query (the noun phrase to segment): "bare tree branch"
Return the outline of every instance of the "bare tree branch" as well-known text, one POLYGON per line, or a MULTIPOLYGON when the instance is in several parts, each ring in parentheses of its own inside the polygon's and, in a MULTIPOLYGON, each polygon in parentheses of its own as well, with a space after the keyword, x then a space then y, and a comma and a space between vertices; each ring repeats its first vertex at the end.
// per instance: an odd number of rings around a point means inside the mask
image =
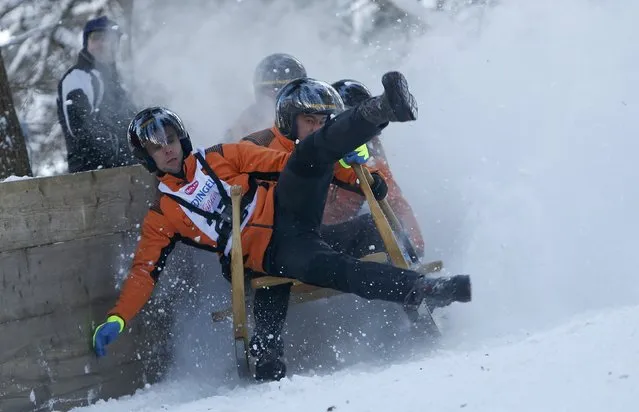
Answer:
POLYGON ((72 14, 75 16, 84 16, 93 15, 104 9, 108 4, 110 0, 98 0, 86 3, 81 3, 77 4, 73 7, 72 14))
POLYGON ((15 56, 7 69, 7 73, 9 77, 14 77, 18 69, 21 65, 24 59, 29 56, 29 51, 35 40, 31 37, 25 40, 20 46, 15 56))
POLYGON ((9 13, 24 3, 25 3, 29 0, 4 0, 4 4, 2 9, 0 9, 0 19, 2 19, 5 15, 9 13))
MULTIPOLYGON (((29 86, 32 87, 39 82, 47 66, 47 59, 49 55, 49 52, 53 38, 53 30, 42 41, 43 45, 41 48, 40 56, 36 65, 36 69, 29 82, 29 86)), ((69 13, 76 0, 65 0, 62 4, 62 8, 54 15, 47 16, 49 19, 58 22, 62 21, 69 13)))
POLYGON ((33 36, 41 33, 48 30, 51 30, 60 25, 60 23, 56 23, 48 25, 39 27, 27 31, 16 36, 12 36, 9 40, 4 43, 0 43, 0 48, 18 44, 33 36))

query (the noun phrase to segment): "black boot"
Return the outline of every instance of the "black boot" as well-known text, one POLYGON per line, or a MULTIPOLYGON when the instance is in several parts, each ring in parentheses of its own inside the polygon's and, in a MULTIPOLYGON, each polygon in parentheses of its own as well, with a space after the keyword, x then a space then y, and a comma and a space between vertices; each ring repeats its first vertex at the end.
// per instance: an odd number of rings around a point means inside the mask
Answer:
POLYGON ((380 96, 373 97, 361 103, 357 109, 364 119, 376 125, 381 125, 388 122, 403 122, 417 120, 418 110, 416 100, 409 91, 407 82, 403 74, 396 72, 388 72, 383 76, 382 81, 384 88, 384 93, 380 96))
POLYGON ((431 277, 421 277, 417 280, 413 289, 409 294, 406 300, 406 305, 413 306, 419 306, 424 298, 430 310, 435 308, 447 306, 454 302, 471 302, 471 284, 469 275, 456 275, 451 277, 441 277, 437 278, 431 277))
POLYGON ((286 366, 282 360, 278 358, 269 359, 264 357, 257 360, 255 367, 255 376, 254 376, 257 381, 278 381, 286 376, 286 366))
POLYGON ((249 344, 249 351, 252 356, 256 358, 255 373, 255 379, 259 381, 278 381, 286 376, 286 366, 281 359, 283 355, 283 343, 280 337, 275 337, 271 334, 264 337, 260 335, 254 335, 249 344))

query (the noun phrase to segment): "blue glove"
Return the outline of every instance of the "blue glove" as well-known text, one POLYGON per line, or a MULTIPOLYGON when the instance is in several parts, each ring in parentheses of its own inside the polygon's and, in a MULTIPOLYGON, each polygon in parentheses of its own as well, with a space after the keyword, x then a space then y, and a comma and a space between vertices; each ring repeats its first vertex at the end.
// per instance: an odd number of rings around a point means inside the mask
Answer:
POLYGON ((119 315, 110 315, 105 322, 97 326, 93 335, 93 348, 98 358, 106 355, 106 346, 115 340, 124 329, 125 322, 119 315))
POLYGON ((346 154, 339 162, 344 168, 351 168, 350 164, 356 163, 357 164, 364 164, 370 157, 367 145, 363 144, 357 148, 353 151, 346 154))

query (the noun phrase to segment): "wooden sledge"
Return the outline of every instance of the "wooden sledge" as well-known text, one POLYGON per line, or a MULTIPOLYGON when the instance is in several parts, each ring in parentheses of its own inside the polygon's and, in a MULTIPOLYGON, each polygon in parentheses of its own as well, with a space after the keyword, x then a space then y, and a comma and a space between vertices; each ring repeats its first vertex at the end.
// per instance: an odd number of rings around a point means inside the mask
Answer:
MULTIPOLYGON (((236 364, 239 376, 243 378, 252 377, 248 346, 249 340, 246 307, 246 297, 243 255, 241 241, 240 205, 242 194, 242 186, 231 186, 232 210, 232 225, 231 274, 232 303, 231 308, 212 313, 213 321, 221 321, 231 316, 233 324, 236 364)), ((393 230, 402 237, 403 230, 399 221, 386 201, 379 202, 375 199, 370 186, 373 179, 368 170, 359 165, 352 166, 358 177, 359 183, 369 205, 374 221, 386 248, 386 253, 376 253, 362 257, 361 260, 392 264, 398 267, 410 269, 426 274, 440 271, 444 265, 441 260, 411 267, 405 258, 393 230)), ((339 294, 342 292, 305 284, 296 279, 270 276, 261 276, 250 280, 250 288, 256 289, 292 283, 291 303, 306 302, 339 294)), ((440 332, 426 305, 422 305, 425 309, 425 325, 431 335, 438 337, 440 332)), ((421 321, 416 307, 405 307, 405 311, 412 322, 421 321)), ((407 249, 412 246, 407 237, 403 243, 407 249)), ((414 249, 406 251, 410 255, 414 253, 414 249)))
MULTIPOLYGON (((270 276, 261 276, 250 281, 251 289, 256 289, 289 283, 293 284, 290 304, 304 303, 337 295, 342 293, 337 291, 305 284, 296 279, 270 276)), ((411 270, 424 274, 429 274, 441 271, 444 263, 440 260, 430 262, 411 267, 411 270)), ((213 322, 221 322, 230 318, 233 314, 233 308, 231 306, 222 310, 211 312, 213 322)), ((373 261, 379 263, 390 263, 388 255, 384 252, 380 252, 362 257, 361 260, 366 261, 373 261)), ((245 289, 245 296, 249 295, 245 289)))

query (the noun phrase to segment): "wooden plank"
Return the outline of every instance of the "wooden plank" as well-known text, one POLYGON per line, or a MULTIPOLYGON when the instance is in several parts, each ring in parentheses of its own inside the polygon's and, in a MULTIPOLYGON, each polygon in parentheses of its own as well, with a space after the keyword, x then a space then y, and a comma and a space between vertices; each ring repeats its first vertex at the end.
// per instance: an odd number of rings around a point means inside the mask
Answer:
POLYGON ((312 287, 308 285, 299 285, 307 287, 305 289, 301 289, 295 290, 295 287, 291 290, 295 292, 291 295, 290 304, 298 304, 312 301, 316 300, 330 297, 342 294, 342 292, 335 290, 326 288, 312 287))
POLYGON ((246 305, 245 300, 244 267, 241 237, 241 214, 240 205, 242 193, 242 187, 236 185, 231 187, 232 213, 232 240, 231 263, 232 300, 234 328, 234 336, 235 340, 242 339, 247 342, 248 337, 247 326, 246 305))
MULTIPOLYGON (((392 230, 404 248, 410 259, 412 264, 416 264, 419 262, 414 244, 403 228, 402 224, 392 209, 386 197, 378 202, 381 209, 388 221, 392 230)), ((373 185, 374 181, 373 177, 368 168, 361 167, 363 177, 367 180, 369 186, 373 185)))
POLYGON ((0 184, 0 340, 0 411, 47 410, 66 410, 72 407, 86 405, 98 399, 130 394, 147 381, 152 382, 165 370, 167 356, 165 345, 170 328, 158 327, 159 331, 144 326, 167 321, 165 313, 170 312, 170 303, 158 301, 163 310, 144 310, 127 328, 127 332, 110 347, 108 357, 97 360, 90 347, 91 333, 117 298, 116 279, 122 279, 128 270, 139 232, 134 228, 142 219, 155 192, 155 178, 141 167, 130 167, 0 184))
POLYGON ((391 259, 392 264, 397 267, 407 269, 409 266, 404 257, 397 241, 388 221, 381 208, 374 196, 368 181, 364 175, 363 166, 355 163, 352 167, 358 178, 360 187, 366 198, 371 213, 376 226, 384 244, 385 248, 391 259))
POLYGON ((251 280, 251 288, 256 289, 275 286, 283 284, 291 283, 294 285, 299 285, 303 283, 298 280, 292 278, 288 278, 272 276, 263 276, 251 280))
MULTIPOLYGON (((299 304, 342 294, 342 292, 331 289, 318 287, 301 283, 292 287, 292 293, 289 301, 291 305, 299 304)), ((211 315, 213 322, 221 322, 232 316, 233 312, 232 307, 221 310, 212 312, 211 315)))
POLYGON ((242 250, 241 227, 241 211, 242 187, 238 185, 231 186, 232 218, 232 239, 231 262, 232 304, 233 312, 234 342, 236 366, 239 377, 243 379, 249 379, 251 375, 248 348, 249 343, 248 338, 248 330, 245 297, 245 279, 243 254, 242 250))
POLYGON ((7 251, 128 230, 141 222, 155 193, 156 187, 156 178, 141 166, 130 166, 89 172, 0 183, 0 251, 7 251))
POLYGON ((438 260, 430 262, 421 264, 411 268, 413 270, 420 273, 424 274, 428 274, 432 273, 439 272, 442 270, 443 266, 443 262, 444 261, 438 260))
MULTIPOLYGON (((0 302, 0 326, 7 322, 16 321, 57 311, 64 308, 85 305, 93 301, 114 300, 114 278, 120 273, 122 278, 129 268, 136 241, 137 234, 116 233, 112 234, 37 247, 6 252, 0 252, 0 282, 3 292, 0 302)), ((0 331, 0 342, 5 338, 0 331)))
POLYGON ((161 311, 153 305, 139 315, 127 328, 127 332, 110 347, 108 357, 97 360, 90 347, 91 335, 94 327, 103 320, 106 312, 114 303, 118 293, 114 286, 120 268, 128 268, 137 237, 120 233, 15 251, 0 253, 0 284, 4 293, 0 299, 0 411, 47 410, 64 410, 76 406, 86 405, 98 399, 129 394, 143 385, 144 380, 153 382, 166 365, 167 354, 161 346, 166 342, 170 328, 159 327, 160 331, 154 331, 148 324, 158 325, 169 311, 160 300, 161 311), (30 401, 33 396, 36 400, 35 404, 30 401))
POLYGON ((132 322, 123 335, 109 347, 109 356, 98 360, 90 350, 90 340, 93 324, 99 321, 112 302, 94 303, 86 305, 0 325, 0 335, 10 335, 12 339, 4 339, 1 344, 0 373, 0 411, 46 410, 66 410, 71 407, 86 405, 98 399, 132 393, 144 384, 144 376, 152 376, 146 368, 156 354, 148 350, 151 345, 145 334, 148 329, 144 324, 151 314, 132 322))

